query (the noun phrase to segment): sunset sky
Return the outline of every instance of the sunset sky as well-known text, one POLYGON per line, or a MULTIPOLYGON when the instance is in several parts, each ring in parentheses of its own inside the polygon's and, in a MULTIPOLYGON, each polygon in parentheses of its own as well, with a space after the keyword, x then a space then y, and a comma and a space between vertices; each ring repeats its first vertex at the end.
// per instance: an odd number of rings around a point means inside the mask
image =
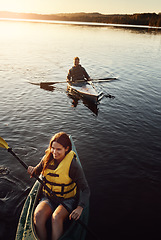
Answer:
POLYGON ((114 1, 108 0, 83 0, 79 1, 73 0, 0 0, 0 11, 11 11, 18 12, 41 13, 48 13, 46 14, 55 13, 61 13, 84 12, 98 12, 106 14, 125 13, 129 14, 136 13, 150 12, 154 12, 158 13, 161 12, 161 0, 152 0, 154 1, 148 0, 112 0, 114 1))

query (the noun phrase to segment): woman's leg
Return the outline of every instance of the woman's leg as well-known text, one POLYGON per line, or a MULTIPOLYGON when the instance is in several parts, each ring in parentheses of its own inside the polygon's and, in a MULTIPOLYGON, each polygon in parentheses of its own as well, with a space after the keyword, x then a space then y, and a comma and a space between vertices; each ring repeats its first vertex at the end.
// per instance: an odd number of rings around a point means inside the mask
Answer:
POLYGON ((48 218, 52 215, 52 210, 50 206, 44 201, 43 201, 39 203, 35 210, 34 215, 34 223, 36 227, 36 229, 39 239, 44 240, 48 239, 47 238, 46 223, 46 222, 48 218))
POLYGON ((61 205, 59 205, 56 209, 52 215, 52 240, 58 240, 59 238, 63 233, 63 223, 66 217, 70 215, 69 214, 67 210, 61 205))

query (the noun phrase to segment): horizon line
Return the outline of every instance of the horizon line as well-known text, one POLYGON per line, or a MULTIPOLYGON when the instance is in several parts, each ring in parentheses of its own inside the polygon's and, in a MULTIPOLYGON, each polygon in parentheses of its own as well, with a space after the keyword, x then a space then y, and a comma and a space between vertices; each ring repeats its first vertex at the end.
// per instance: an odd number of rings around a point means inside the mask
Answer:
POLYGON ((125 13, 104 13, 93 11, 95 12, 83 12, 85 11, 77 12, 67 12, 51 13, 44 13, 28 12, 22 12, 16 11, 16 12, 14 11, 0 10, 0 12, 14 13, 21 14, 30 14, 45 15, 51 15, 66 14, 78 14, 82 13, 87 14, 94 14, 109 15, 127 15, 142 14, 157 14, 157 15, 161 14, 161 12, 155 13, 157 12, 141 12, 125 13))

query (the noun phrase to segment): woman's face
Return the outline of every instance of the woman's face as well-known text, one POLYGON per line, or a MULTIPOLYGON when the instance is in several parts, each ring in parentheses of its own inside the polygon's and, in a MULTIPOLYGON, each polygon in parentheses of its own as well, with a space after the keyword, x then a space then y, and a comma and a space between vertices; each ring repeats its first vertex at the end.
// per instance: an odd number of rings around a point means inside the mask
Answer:
POLYGON ((60 162, 64 159, 65 155, 69 148, 68 146, 66 149, 60 144, 56 142, 53 142, 51 148, 51 153, 53 154, 53 158, 57 160, 59 162, 60 162))

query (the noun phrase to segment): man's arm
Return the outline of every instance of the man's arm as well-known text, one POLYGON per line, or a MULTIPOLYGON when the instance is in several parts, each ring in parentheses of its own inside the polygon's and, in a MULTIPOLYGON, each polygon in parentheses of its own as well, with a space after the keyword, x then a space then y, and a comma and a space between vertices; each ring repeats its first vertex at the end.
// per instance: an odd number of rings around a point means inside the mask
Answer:
POLYGON ((86 70, 85 69, 84 67, 83 69, 84 75, 87 80, 90 81, 91 79, 86 70))
POLYGON ((72 77, 71 74, 71 68, 68 72, 67 79, 66 80, 67 82, 70 81, 71 77, 72 77))

